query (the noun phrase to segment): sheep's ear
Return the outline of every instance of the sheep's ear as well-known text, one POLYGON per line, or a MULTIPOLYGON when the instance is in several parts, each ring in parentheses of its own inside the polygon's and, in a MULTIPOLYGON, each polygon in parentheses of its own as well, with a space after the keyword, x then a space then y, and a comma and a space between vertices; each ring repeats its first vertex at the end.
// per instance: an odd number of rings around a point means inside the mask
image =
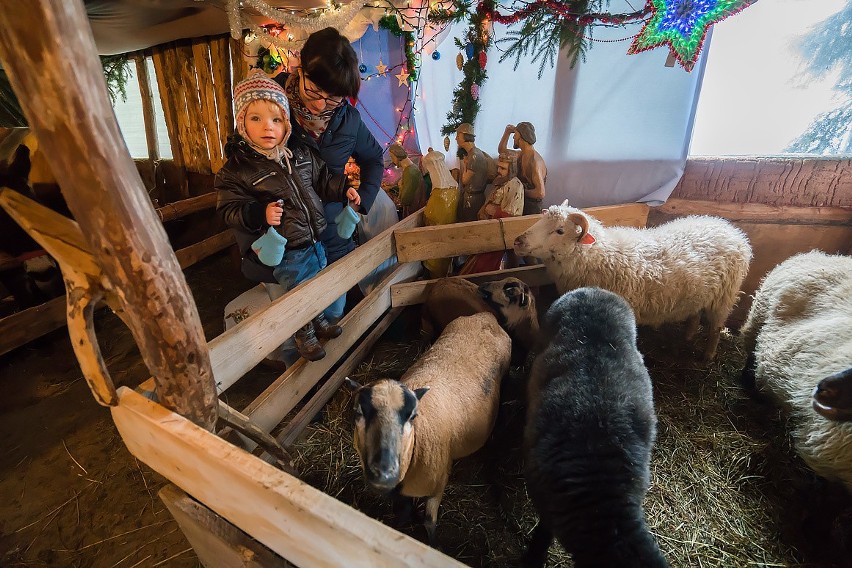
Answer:
POLYGON ((569 201, 570 200, 566 199, 562 202, 562 206, 570 206, 569 201))
POLYGON ((361 388, 362 388, 362 385, 356 381, 348 377, 345 377, 344 381, 345 383, 351 390, 356 391, 361 388))
POLYGON ((550 211, 548 209, 544 208, 541 211, 542 214, 546 214, 550 211))
POLYGON ((586 235, 588 233, 589 223, 588 219, 581 213, 572 213, 568 215, 568 220, 570 221, 580 228, 580 231, 577 235, 577 240, 579 241, 583 239, 586 235))
POLYGON ((413 392, 418 400, 422 399, 422 398, 430 389, 430 387, 421 387, 423 388, 418 388, 413 390, 413 392))

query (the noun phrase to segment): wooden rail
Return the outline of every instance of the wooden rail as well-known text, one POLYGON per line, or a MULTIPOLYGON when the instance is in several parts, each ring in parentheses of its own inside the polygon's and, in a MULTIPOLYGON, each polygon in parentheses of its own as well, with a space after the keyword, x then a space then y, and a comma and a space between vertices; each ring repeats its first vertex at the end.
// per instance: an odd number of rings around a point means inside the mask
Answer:
MULTIPOLYGON (((0 356, 66 325, 67 321, 66 306, 67 300, 64 295, 48 301, 43 304, 23 310, 0 319, 0 356)), ((234 240, 232 232, 228 230, 174 252, 183 270, 209 256, 233 244, 234 240)), ((160 219, 164 222, 183 217, 188 214, 213 207, 216 202, 215 192, 165 205, 155 210, 160 219)))

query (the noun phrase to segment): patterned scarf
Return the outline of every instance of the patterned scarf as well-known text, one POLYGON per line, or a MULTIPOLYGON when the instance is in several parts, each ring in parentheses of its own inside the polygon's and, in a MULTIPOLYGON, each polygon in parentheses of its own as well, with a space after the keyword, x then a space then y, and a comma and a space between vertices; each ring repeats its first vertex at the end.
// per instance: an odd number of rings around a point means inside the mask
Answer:
POLYGON ((285 84, 285 92, 290 103, 293 115, 300 126, 314 139, 318 140, 325 130, 326 130, 332 116, 342 102, 338 105, 332 106, 327 105, 325 109, 318 115, 313 115, 305 106, 301 98, 299 85, 300 81, 300 73, 294 72, 288 78, 285 84))

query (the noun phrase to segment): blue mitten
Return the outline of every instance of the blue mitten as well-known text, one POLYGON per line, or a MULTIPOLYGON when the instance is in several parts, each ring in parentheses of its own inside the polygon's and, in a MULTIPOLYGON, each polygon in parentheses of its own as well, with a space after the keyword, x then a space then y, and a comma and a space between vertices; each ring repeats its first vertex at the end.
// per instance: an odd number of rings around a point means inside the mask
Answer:
POLYGON ((352 236, 357 224, 360 220, 360 215, 353 209, 347 205, 335 219, 337 226, 337 232, 338 236, 344 239, 348 239, 352 236))
POLYGON ((287 239, 276 231, 274 227, 269 227, 268 231, 255 241, 251 245, 252 250, 256 253, 260 261, 267 266, 277 266, 282 260, 284 256, 287 239))

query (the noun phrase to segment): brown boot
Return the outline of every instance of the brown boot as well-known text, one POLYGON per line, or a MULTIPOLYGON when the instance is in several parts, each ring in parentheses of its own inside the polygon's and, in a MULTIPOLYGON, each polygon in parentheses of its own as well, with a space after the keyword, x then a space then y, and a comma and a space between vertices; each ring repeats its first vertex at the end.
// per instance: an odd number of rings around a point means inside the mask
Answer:
POLYGON ((325 357, 326 353, 324 349, 317 339, 314 328, 313 323, 308 323, 294 335, 296 347, 300 355, 309 361, 317 361, 325 357))
POLYGON ((322 313, 312 320, 316 336, 322 339, 331 339, 340 336, 342 332, 342 327, 338 325, 330 324, 322 313))

